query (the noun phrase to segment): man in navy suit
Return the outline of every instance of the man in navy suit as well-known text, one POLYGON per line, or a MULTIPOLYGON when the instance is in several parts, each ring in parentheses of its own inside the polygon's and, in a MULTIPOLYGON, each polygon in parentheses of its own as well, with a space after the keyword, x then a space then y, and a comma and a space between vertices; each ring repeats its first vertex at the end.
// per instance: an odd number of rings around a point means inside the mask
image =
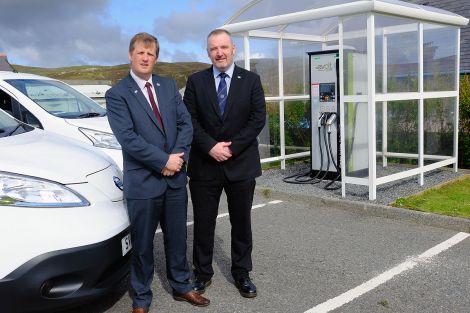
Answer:
POLYGON ((207 52, 214 66, 190 76, 186 86, 184 101, 192 118, 194 132, 191 152, 188 166, 189 184, 194 213, 194 240, 193 261, 196 279, 193 286, 196 291, 203 293, 210 284, 213 273, 212 265, 214 242, 214 234, 218 207, 222 190, 226 192, 231 226, 231 271, 236 286, 242 296, 252 298, 257 295, 257 291, 249 276, 252 266, 252 245, 251 212, 256 177, 261 175, 260 160, 257 137, 265 125, 266 112, 264 94, 259 76, 234 64, 235 47, 229 32, 217 28, 209 34, 207 40, 207 52))
POLYGON ((132 38, 129 48, 129 57, 131 64, 130 74, 123 79, 106 93, 106 99, 109 123, 122 148, 124 163, 124 190, 131 227, 132 256, 131 261, 130 279, 133 295, 133 313, 147 313, 152 300, 151 284, 154 273, 153 239, 159 222, 164 235, 167 277, 173 290, 173 296, 175 300, 188 302, 198 306, 207 306, 210 301, 191 289, 190 272, 186 257, 186 242, 187 200, 185 163, 188 159, 192 135, 191 120, 174 81, 157 75, 152 75, 159 53, 159 43, 155 37, 146 33, 139 33, 132 38))

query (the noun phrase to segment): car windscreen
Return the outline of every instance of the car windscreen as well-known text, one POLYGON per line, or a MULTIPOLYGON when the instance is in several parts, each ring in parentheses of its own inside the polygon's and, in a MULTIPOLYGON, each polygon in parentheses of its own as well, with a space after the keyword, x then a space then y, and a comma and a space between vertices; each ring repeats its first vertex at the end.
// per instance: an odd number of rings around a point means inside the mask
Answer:
POLYGON ((11 79, 6 81, 32 100, 49 113, 58 117, 72 119, 93 117, 106 115, 106 110, 95 102, 69 86, 59 81, 34 79, 11 79))
POLYGON ((23 133, 34 129, 33 127, 26 124, 20 122, 16 120, 12 117, 0 109, 0 138, 3 137, 11 136, 23 133))

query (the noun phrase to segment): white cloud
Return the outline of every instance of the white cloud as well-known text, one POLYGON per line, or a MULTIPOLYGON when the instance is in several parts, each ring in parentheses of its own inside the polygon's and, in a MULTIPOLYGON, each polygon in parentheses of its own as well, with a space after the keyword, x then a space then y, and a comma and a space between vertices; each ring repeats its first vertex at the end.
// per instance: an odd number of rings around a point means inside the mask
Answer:
POLYGON ((169 16, 157 18, 154 22, 154 30, 157 35, 165 37, 168 41, 176 43, 190 42, 200 42, 204 48, 206 45, 206 35, 212 30, 223 25, 224 22, 237 10, 243 6, 246 1, 234 0, 225 0, 222 6, 216 1, 212 7, 201 9, 201 0, 190 0, 187 8, 178 12, 174 11, 169 16))
POLYGON ((89 0, 73 1, 51 0, 46 1, 26 0, 19 1, 15 0, 3 0, 0 12, 0 25, 2 42, 0 44, 0 50, 8 54, 9 59, 13 64, 17 60, 22 60, 24 65, 55 67, 91 63, 100 64, 110 64, 123 63, 126 59, 126 52, 129 38, 124 38, 120 27, 105 25, 100 19, 106 16, 106 10, 109 0, 89 0))
POLYGON ((192 52, 183 51, 178 49, 170 54, 170 61, 173 62, 189 61, 193 61, 198 60, 198 57, 196 53, 192 52))

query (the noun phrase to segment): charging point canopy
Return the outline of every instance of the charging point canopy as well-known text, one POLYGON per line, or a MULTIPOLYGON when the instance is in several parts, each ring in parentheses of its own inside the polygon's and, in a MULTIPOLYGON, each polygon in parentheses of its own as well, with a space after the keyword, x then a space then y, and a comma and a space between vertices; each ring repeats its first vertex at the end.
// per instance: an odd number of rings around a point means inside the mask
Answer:
POLYGON ((378 185, 416 175, 420 184, 424 184, 424 172, 451 165, 457 172, 458 111, 460 28, 468 24, 468 18, 440 9, 396 0, 360 0, 356 1, 334 0, 299 0, 293 1, 255 0, 248 3, 231 17, 222 27, 232 33, 238 50, 236 64, 260 74, 265 92, 267 104, 267 124, 260 136, 260 150, 263 162, 280 161, 283 169, 287 159, 310 156, 310 127, 316 122, 310 120, 310 97, 308 53, 329 50, 339 50, 339 105, 342 196, 346 197, 346 185, 351 184, 368 186, 369 199, 375 199, 378 185))

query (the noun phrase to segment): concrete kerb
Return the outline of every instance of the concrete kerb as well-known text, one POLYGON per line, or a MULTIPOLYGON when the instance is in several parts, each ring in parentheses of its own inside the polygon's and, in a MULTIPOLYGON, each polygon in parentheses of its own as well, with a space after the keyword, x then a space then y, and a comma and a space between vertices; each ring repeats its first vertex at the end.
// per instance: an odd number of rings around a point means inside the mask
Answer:
POLYGON ((317 204, 320 206, 331 207, 337 209, 346 210, 370 216, 388 218, 388 219, 401 220, 418 224, 435 227, 448 229, 460 232, 465 232, 470 233, 470 219, 440 215, 432 213, 417 211, 377 204, 350 200, 345 199, 327 198, 304 194, 292 193, 274 190, 270 188, 260 186, 256 188, 256 194, 267 199, 273 199, 287 201, 291 199, 304 202, 317 204))

